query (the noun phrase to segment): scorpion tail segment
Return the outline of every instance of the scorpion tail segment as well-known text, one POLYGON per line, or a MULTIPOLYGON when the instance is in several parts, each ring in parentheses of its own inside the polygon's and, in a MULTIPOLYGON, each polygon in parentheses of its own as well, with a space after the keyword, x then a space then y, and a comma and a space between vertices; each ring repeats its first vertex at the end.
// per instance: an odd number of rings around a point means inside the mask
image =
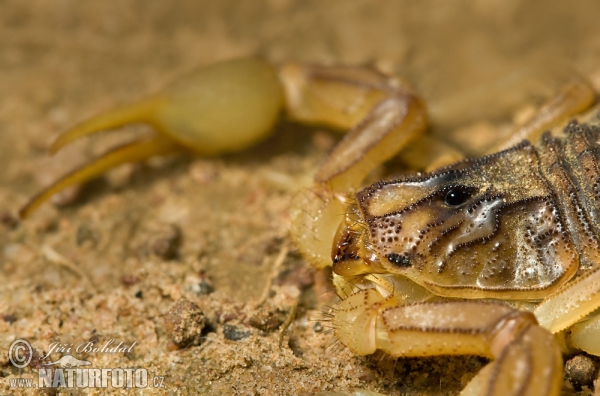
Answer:
POLYGON ((107 130, 117 128, 132 123, 139 123, 144 122, 153 124, 153 117, 163 100, 159 97, 155 96, 144 100, 119 107, 91 118, 62 133, 52 144, 49 151, 52 155, 66 145, 79 138, 107 130))
POLYGON ((101 174, 110 169, 122 164, 130 162, 137 162, 151 157, 157 155, 174 153, 182 150, 181 146, 160 136, 156 136, 148 140, 140 140, 127 144, 123 145, 111 150, 90 163, 86 164, 63 177, 45 189, 37 195, 19 211, 19 215, 23 219, 30 215, 39 206, 53 195, 58 192, 69 186, 87 181, 101 174))
POLYGON ((315 176, 317 183, 324 184, 330 184, 334 191, 345 191, 356 188, 373 169, 399 152, 409 141, 417 136, 426 128, 426 113, 425 106, 419 98, 407 95, 394 95, 384 99, 376 105, 362 121, 353 128, 335 148, 315 176))

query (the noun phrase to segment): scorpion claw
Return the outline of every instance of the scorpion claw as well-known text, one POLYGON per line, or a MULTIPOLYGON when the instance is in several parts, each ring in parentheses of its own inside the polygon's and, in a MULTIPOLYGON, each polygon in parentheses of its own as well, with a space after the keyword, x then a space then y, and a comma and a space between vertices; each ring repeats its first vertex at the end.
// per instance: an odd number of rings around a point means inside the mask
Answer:
POLYGON ((67 187, 87 181, 99 175, 112 168, 125 163, 141 161, 156 155, 163 155, 177 152, 183 149, 180 145, 161 136, 155 136, 155 138, 139 140, 120 146, 109 151, 95 160, 71 172, 55 182, 30 200, 19 212, 20 217, 23 219, 29 216, 36 208, 53 195, 67 187))

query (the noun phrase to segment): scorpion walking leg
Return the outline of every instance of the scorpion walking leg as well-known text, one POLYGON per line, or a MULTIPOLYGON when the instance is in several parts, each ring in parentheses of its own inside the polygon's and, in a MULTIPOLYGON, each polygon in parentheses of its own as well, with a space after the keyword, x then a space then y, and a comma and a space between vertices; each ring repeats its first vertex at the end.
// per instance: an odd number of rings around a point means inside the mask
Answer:
POLYGON ((570 337, 568 339, 569 346, 579 349, 596 356, 600 356, 600 315, 595 315, 574 325, 569 329, 570 333, 570 337))
POLYGON ((516 131, 511 134, 509 138, 492 147, 488 152, 493 153, 513 147, 525 139, 535 144, 544 132, 566 121, 571 117, 582 112, 590 107, 594 103, 595 97, 594 89, 585 80, 581 79, 565 86, 553 97, 548 100, 537 112, 533 118, 521 125, 517 127, 516 131))
POLYGON ((564 286, 537 306, 534 313, 540 324, 551 332, 555 333, 567 328, 600 307, 600 268, 596 268, 572 282, 564 286))
POLYGON ((466 395, 484 394, 491 395, 558 395, 562 381, 562 362, 560 349, 549 332, 538 325, 533 315, 515 310, 503 304, 477 301, 458 301, 438 303, 426 303, 398 306, 393 294, 385 297, 373 288, 367 288, 351 295, 339 304, 333 322, 336 335, 354 354, 365 355, 381 350, 395 357, 409 356, 461 355, 474 354, 495 359, 479 373, 462 393, 466 395))

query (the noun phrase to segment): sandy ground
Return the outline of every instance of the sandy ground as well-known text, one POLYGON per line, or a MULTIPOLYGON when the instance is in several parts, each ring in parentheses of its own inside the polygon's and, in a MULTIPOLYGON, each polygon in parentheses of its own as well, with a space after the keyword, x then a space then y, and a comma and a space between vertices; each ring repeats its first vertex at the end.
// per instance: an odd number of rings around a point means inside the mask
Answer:
MULTIPOLYGON (((148 130, 136 126, 75 144, 54 157, 47 156, 47 146, 59 132, 96 113, 154 92, 167 82, 199 66, 234 57, 259 55, 274 62, 294 60, 325 64, 368 64, 405 78, 429 101, 432 131, 474 153, 485 131, 504 131, 522 112, 546 99, 576 72, 597 83, 600 52, 599 2, 447 1, 206 1, 139 1, 0 0, 0 351, 0 393, 10 393, 9 378, 36 376, 37 356, 49 353, 52 344, 101 346, 112 340, 130 349, 127 353, 74 353, 99 368, 142 367, 163 381, 164 388, 144 389, 142 394, 294 394, 359 387, 390 394, 449 394, 458 392, 486 361, 476 357, 398 360, 354 357, 335 341, 323 318, 327 274, 315 272, 294 250, 288 236, 290 198, 299 189, 310 185, 311 174, 338 138, 323 129, 281 123, 271 139, 246 152, 215 158, 155 159, 143 165, 124 166, 61 200, 63 207, 47 204, 25 222, 16 221, 16 211, 37 191, 73 167, 116 143, 148 130), (17 337, 30 341, 36 353, 30 368, 20 370, 10 366, 6 352, 17 337), (280 327, 297 305, 297 313, 280 347, 280 327), (195 305, 173 305, 183 299, 195 305)), ((48 359, 57 360, 63 354, 55 352, 48 359)), ((114 393, 133 393, 113 388, 114 393)))

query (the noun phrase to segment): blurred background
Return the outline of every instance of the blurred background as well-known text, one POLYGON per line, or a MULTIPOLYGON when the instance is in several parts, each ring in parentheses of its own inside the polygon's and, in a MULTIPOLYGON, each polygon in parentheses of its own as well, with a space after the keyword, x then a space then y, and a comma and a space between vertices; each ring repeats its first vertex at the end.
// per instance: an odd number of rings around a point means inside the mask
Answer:
MULTIPOLYGON (((406 79, 429 101, 434 117, 436 109, 477 88, 505 81, 504 94, 509 95, 519 88, 515 81, 532 66, 535 74, 546 73, 545 80, 551 88, 555 86, 550 70, 558 64, 570 66, 587 77, 599 79, 597 59, 600 55, 599 26, 595 17, 600 5, 593 1, 579 1, 573 5, 558 1, 540 3, 517 0, 460 2, 426 1, 416 4, 406 1, 306 1, 276 0, 245 2, 238 1, 112 2, 59 0, 3 1, 0 7, 0 124, 2 128, 2 158, 13 163, 13 156, 30 155, 32 148, 44 147, 57 132, 88 115, 157 90, 166 82, 197 67, 225 59, 253 55, 262 56, 274 62, 293 60, 324 64, 372 65, 406 79)), ((5 165, 0 172, 0 181, 19 171, 5 165)), ((493 85, 494 96, 502 96, 503 90, 493 85)))
MULTIPOLYGON (((58 132, 89 115, 155 91, 173 78, 203 65, 230 58, 258 55, 275 62, 293 60, 324 64, 371 65, 404 78, 429 102, 434 123, 447 127, 506 110, 505 101, 529 89, 529 98, 547 95, 565 79, 564 65, 593 80, 600 80, 597 61, 600 54, 599 25, 596 18, 600 5, 592 0, 568 4, 559 0, 541 3, 518 0, 500 0, 451 3, 440 0, 415 3, 407 1, 317 1, 267 0, 249 2, 235 1, 176 1, 172 2, 40 0, 24 2, 4 0, 0 5, 0 97, 1 155, 4 165, 0 170, 0 183, 20 184, 31 178, 29 165, 58 132), (472 102, 461 100, 470 95, 478 99, 472 102), (484 99, 478 90, 490 92, 484 99)), ((15 200, 2 191, 0 198, 15 200)), ((41 183, 53 178, 40 175, 41 183)))

